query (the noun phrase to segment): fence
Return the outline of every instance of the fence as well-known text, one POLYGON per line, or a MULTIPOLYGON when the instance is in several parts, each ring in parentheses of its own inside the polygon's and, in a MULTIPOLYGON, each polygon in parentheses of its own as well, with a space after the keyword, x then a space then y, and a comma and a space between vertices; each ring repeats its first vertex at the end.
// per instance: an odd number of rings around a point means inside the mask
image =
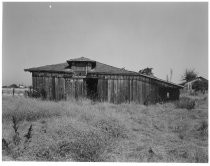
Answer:
POLYGON ((29 88, 2 88, 2 95, 13 95, 11 96, 15 95, 22 96, 25 94, 26 93, 24 92, 29 90, 29 88))

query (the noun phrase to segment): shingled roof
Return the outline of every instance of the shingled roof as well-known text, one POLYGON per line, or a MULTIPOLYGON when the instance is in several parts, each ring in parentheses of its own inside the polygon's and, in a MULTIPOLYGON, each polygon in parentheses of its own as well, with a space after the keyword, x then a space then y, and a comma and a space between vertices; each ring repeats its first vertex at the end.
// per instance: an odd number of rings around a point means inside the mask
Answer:
POLYGON ((89 73, 102 74, 112 74, 129 75, 140 75, 146 77, 172 85, 176 86, 180 88, 183 88, 183 86, 179 85, 169 82, 159 79, 158 78, 149 76, 132 71, 127 70, 123 68, 119 68, 115 67, 92 60, 84 57, 79 57, 81 58, 78 58, 67 60, 67 62, 65 63, 56 64, 43 66, 39 67, 30 68, 28 69, 24 69, 24 71, 35 72, 51 72, 68 73, 74 73, 74 71, 73 70, 69 68, 69 64, 67 63, 75 61, 76 62, 95 62, 96 64, 95 68, 92 70, 87 72, 89 73))
MULTIPOLYGON (((79 58, 67 60, 67 62, 95 62, 96 64, 95 68, 92 70, 87 72, 90 73, 95 73, 112 74, 137 74, 136 72, 130 71, 120 68, 115 67, 108 65, 95 61, 92 60, 84 57, 80 57, 82 58, 79 58)), ((25 71, 34 72, 58 72, 67 73, 71 73, 75 72, 73 70, 68 68, 69 66, 69 64, 67 63, 61 63, 59 64, 49 65, 38 67, 31 68, 27 69, 25 69, 25 71)))

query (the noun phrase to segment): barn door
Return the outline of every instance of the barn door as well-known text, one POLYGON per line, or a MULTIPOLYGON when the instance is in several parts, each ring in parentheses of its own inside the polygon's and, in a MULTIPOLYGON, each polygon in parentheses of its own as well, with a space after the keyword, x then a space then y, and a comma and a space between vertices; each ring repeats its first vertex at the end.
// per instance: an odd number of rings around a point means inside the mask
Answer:
POLYGON ((98 79, 93 78, 89 78, 86 80, 87 90, 87 97, 93 100, 97 100, 98 96, 97 90, 98 80, 98 79))

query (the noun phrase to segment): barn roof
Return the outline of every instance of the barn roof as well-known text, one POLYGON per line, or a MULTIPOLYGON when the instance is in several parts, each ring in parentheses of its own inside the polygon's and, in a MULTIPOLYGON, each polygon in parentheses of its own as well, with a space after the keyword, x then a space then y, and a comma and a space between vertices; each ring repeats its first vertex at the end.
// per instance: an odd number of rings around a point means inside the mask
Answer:
POLYGON ((88 73, 103 74, 107 74, 126 75, 134 75, 138 76, 138 75, 149 78, 169 84, 175 86, 179 88, 183 88, 183 86, 175 84, 171 82, 168 82, 158 78, 142 74, 132 71, 127 70, 123 68, 119 68, 115 67, 105 64, 83 57, 79 58, 67 60, 67 62, 65 63, 56 64, 43 66, 39 67, 30 68, 28 69, 24 69, 25 71, 34 72, 49 72, 68 73, 73 73, 75 72, 71 69, 69 69, 69 65, 68 63, 73 61, 82 62, 95 62, 96 64, 95 68, 93 70, 89 71, 88 72, 88 73))
MULTIPOLYGON (((67 62, 96 62, 96 65, 94 69, 90 71, 88 71, 89 73, 114 74, 133 74, 137 72, 135 72, 126 70, 122 68, 119 68, 115 67, 105 64, 95 61, 92 60, 87 58, 81 57, 82 58, 78 58, 67 60, 67 62)), ((34 72, 56 72, 73 73, 74 71, 68 68, 69 66, 69 64, 67 63, 59 63, 61 64, 45 65, 47 66, 35 67, 33 68, 25 69, 25 71, 34 72)))

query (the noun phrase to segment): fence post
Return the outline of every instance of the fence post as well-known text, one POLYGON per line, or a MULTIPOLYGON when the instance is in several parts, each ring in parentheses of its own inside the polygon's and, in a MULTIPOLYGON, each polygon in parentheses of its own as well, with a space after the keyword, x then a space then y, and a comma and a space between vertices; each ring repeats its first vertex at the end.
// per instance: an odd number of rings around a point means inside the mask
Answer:
POLYGON ((13 88, 13 95, 14 97, 15 89, 15 88, 13 88))

